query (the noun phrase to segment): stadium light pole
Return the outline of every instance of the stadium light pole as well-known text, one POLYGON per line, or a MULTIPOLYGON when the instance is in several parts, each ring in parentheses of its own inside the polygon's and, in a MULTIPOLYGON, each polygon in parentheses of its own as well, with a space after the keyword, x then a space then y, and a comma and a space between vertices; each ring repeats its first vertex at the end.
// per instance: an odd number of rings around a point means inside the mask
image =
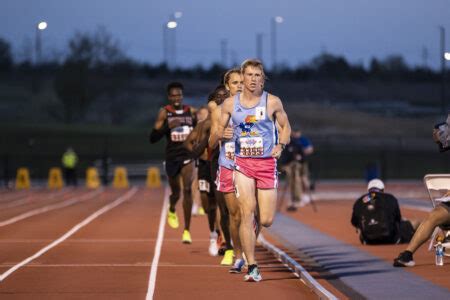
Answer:
POLYGON ((263 61, 263 33, 257 33, 256 36, 256 58, 260 60, 261 61, 263 61))
POLYGON ((446 114, 447 113, 446 92, 445 88, 446 80, 446 59, 447 61, 446 54, 447 54, 445 50, 445 29, 443 26, 439 26, 440 34, 440 48, 441 70, 441 104, 442 114, 446 114))
POLYGON ((177 19, 180 19, 183 15, 182 11, 177 11, 169 15, 168 21, 163 23, 162 29, 163 37, 163 58, 164 62, 169 69, 173 68, 176 64, 176 29, 178 25, 177 19))
POLYGON ((282 23, 284 22, 284 18, 280 16, 276 16, 271 18, 271 50, 272 66, 272 70, 276 72, 277 64, 277 25, 282 23))
POLYGON ((42 43, 41 32, 45 30, 48 26, 48 23, 44 21, 40 21, 42 22, 37 23, 35 33, 35 65, 37 65, 41 63, 42 53, 42 43))
POLYGON ((168 60, 169 60, 167 64, 170 68, 173 68, 176 64, 176 29, 178 25, 179 24, 175 21, 170 21, 166 24, 168 39, 168 52, 169 50, 168 56, 168 60))

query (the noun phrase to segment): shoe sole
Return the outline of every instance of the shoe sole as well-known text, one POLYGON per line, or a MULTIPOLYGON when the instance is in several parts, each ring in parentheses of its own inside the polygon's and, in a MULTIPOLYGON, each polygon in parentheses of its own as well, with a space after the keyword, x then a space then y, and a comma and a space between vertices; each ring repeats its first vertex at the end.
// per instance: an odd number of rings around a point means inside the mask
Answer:
POLYGON ((192 241, 183 240, 182 243, 185 244, 192 244, 192 241))
POLYGON ((254 277, 250 276, 245 278, 244 277, 244 281, 249 282, 258 282, 262 280, 262 278, 256 279, 254 277))
POLYGON ((394 261, 394 262, 393 266, 396 267, 413 267, 415 266, 415 262, 413 261, 408 262, 394 261))
POLYGON ((241 274, 242 272, 242 270, 235 269, 231 269, 230 268, 229 273, 234 274, 241 274))

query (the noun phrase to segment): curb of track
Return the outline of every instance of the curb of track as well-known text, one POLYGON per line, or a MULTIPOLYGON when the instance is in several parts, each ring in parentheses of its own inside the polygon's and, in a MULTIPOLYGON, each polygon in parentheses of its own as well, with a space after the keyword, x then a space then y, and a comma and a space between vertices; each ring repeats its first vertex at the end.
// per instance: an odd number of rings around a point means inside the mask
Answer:
POLYGON ((260 233, 258 240, 261 245, 267 250, 272 253, 275 257, 298 276, 300 280, 301 280, 321 299, 325 299, 334 300, 339 299, 326 289, 318 282, 298 263, 292 258, 283 251, 270 243, 260 233))

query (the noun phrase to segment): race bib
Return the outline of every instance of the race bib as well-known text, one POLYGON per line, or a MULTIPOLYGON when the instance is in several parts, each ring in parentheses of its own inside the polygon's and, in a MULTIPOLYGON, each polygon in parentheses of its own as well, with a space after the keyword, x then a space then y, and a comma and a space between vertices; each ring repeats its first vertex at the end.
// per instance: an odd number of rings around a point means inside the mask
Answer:
POLYGON ((264 107, 256 107, 255 112, 255 118, 257 121, 261 121, 265 119, 266 115, 266 108, 264 107))
POLYGON ((243 156, 262 156, 264 152, 263 139, 262 137, 242 137, 238 140, 240 141, 240 155, 243 156))
POLYGON ((235 143, 233 142, 226 142, 225 145, 225 155, 226 159, 230 160, 234 160, 235 150, 235 143))
POLYGON ((201 192, 205 192, 209 193, 210 191, 210 185, 208 181, 201 179, 202 180, 198 180, 199 187, 199 191, 201 192))
POLYGON ((181 126, 171 129, 171 141, 176 142, 181 142, 185 141, 187 137, 190 133, 192 131, 192 127, 188 126, 184 125, 186 126, 181 126))

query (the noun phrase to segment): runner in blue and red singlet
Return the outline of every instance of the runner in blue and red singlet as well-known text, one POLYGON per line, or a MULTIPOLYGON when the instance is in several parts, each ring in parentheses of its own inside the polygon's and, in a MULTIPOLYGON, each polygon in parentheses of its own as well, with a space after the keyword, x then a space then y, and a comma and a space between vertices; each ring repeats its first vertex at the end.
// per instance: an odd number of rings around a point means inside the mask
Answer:
POLYGON ((248 261, 248 271, 244 278, 247 281, 258 281, 262 279, 255 260, 255 241, 256 237, 253 224, 257 203, 259 208, 259 217, 261 225, 267 227, 271 225, 275 214, 278 182, 276 167, 277 160, 285 146, 289 142, 291 130, 287 116, 280 99, 273 95, 263 91, 265 77, 262 63, 257 60, 246 60, 241 67, 241 72, 243 76, 243 92, 233 97, 227 98, 222 106, 221 117, 217 133, 211 138, 210 145, 222 137, 231 117, 233 123, 235 144, 235 170, 234 175, 235 191, 241 213, 240 236, 242 247, 248 261), (278 126, 281 132, 276 131, 278 126))

